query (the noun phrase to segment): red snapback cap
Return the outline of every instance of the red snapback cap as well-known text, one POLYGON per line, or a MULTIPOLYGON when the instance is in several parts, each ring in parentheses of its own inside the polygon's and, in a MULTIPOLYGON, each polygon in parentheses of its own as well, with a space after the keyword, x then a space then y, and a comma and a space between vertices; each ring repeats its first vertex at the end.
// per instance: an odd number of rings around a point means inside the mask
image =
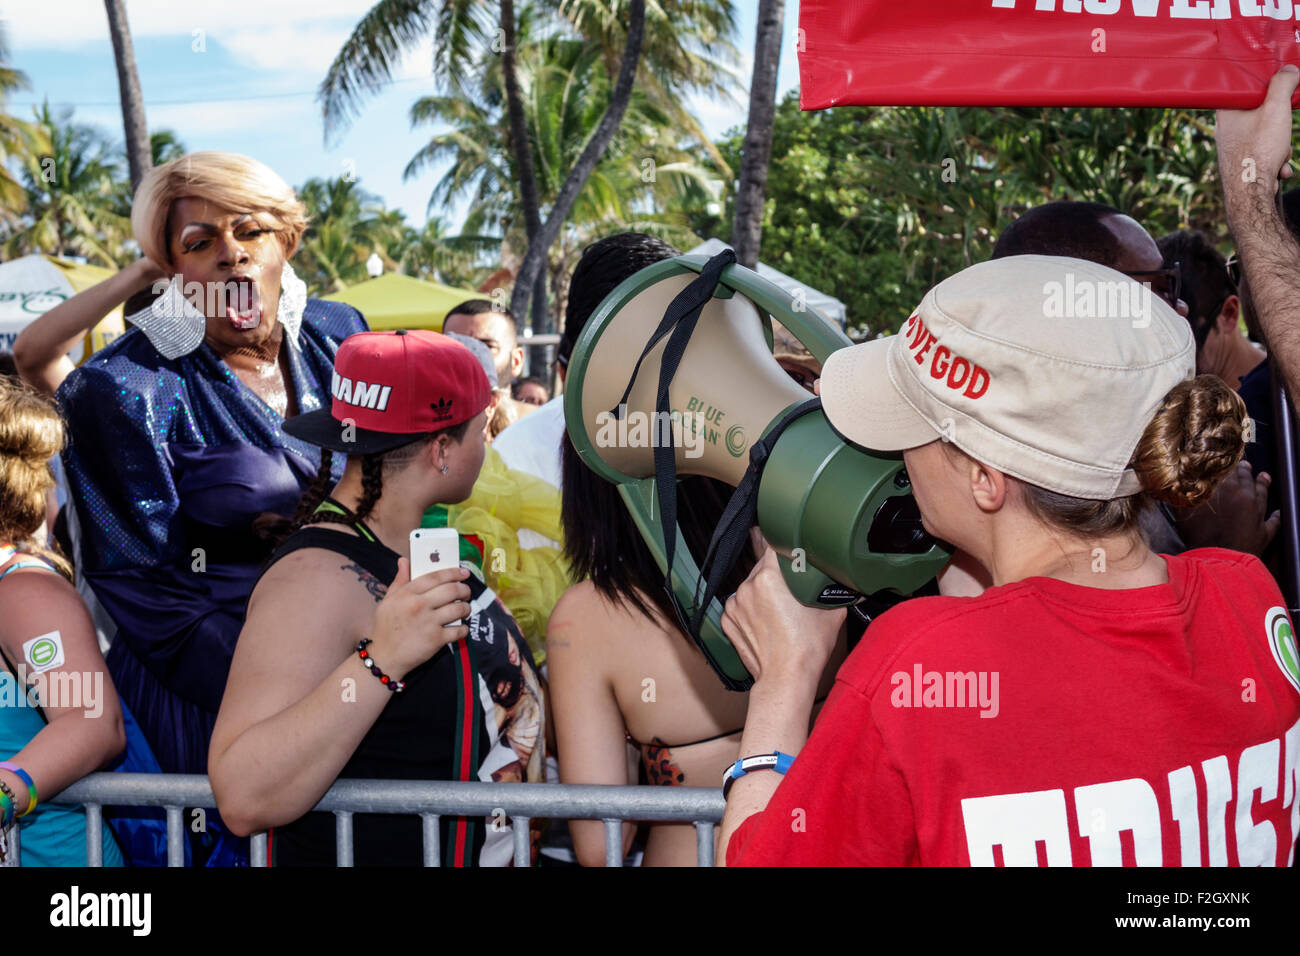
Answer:
POLYGON ((423 330, 401 330, 394 332, 366 332, 353 334, 339 344, 331 384, 332 406, 286 419, 282 429, 289 435, 318 446, 353 455, 387 451, 472 418, 488 406, 491 396, 490 384, 476 356, 462 344, 442 334, 423 330))

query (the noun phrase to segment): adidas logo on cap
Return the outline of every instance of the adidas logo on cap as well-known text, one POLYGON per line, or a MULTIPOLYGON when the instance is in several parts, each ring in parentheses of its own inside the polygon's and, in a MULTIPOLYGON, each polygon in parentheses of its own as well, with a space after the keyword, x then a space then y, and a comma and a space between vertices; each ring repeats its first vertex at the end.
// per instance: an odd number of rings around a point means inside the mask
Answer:
POLYGON ((445 398, 441 398, 436 402, 431 402, 430 406, 433 410, 434 422, 447 420, 452 417, 452 410, 453 402, 445 398))

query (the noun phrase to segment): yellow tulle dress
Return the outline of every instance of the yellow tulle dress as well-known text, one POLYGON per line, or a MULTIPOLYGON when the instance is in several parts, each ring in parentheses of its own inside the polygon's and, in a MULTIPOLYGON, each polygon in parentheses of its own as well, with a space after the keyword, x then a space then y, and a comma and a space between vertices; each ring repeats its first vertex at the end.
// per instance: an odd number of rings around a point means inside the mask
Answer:
POLYGON ((450 526, 462 535, 462 556, 479 563, 484 579, 510 611, 525 636, 539 666, 545 659, 546 624, 553 608, 572 581, 560 549, 553 547, 522 548, 516 532, 525 528, 554 541, 562 541, 559 490, 533 475, 507 467, 499 454, 488 445, 484 464, 470 498, 451 506, 436 506, 425 514, 425 527, 450 526))

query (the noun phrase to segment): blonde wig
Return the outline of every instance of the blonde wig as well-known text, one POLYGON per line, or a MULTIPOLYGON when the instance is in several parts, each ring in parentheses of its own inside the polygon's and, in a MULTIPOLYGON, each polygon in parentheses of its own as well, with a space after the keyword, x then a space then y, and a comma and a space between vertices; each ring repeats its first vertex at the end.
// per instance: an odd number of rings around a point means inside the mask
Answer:
POLYGON ((241 154, 216 151, 200 151, 183 156, 149 170, 135 194, 131 219, 135 238, 145 256, 162 266, 170 265, 168 222, 173 203, 180 198, 200 198, 234 211, 267 213, 278 222, 278 232, 287 258, 293 254, 307 225, 306 209, 283 179, 263 163, 241 154))

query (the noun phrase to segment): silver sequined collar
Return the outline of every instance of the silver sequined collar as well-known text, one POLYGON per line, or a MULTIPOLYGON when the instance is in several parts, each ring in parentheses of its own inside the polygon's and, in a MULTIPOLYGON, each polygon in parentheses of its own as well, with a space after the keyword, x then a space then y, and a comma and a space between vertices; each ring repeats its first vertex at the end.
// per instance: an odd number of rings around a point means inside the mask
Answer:
MULTIPOLYGON (((165 292, 149 306, 127 317, 128 321, 140 328, 160 354, 167 359, 174 359, 194 351, 202 343, 206 327, 205 316, 185 298, 180 284, 174 276, 165 292)), ((299 334, 307 298, 305 282, 298 277, 289 264, 284 263, 277 317, 293 347, 299 348, 299 334)))

